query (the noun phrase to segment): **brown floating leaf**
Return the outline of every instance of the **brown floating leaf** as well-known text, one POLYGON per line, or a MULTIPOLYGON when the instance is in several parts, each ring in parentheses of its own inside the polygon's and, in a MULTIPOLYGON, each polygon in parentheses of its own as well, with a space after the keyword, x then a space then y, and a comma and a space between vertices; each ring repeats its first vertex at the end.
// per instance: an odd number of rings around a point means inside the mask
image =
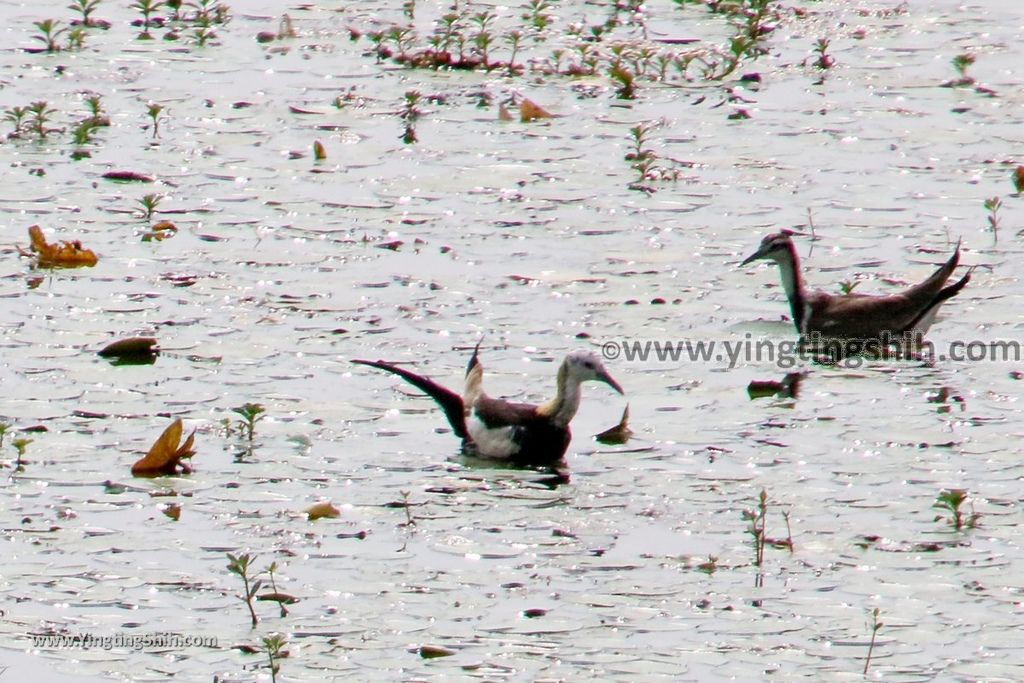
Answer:
POLYGON ((502 102, 499 106, 498 117, 499 121, 509 122, 514 121, 514 116, 502 102))
POLYGON ((97 353, 102 357, 129 358, 150 358, 157 355, 160 351, 156 348, 157 340, 151 337, 134 337, 116 341, 109 344, 97 353))
POLYGON ((340 516, 341 512, 329 502, 325 501, 314 505, 305 510, 309 521, 314 521, 323 518, 336 518, 340 516))
POLYGON ((419 654, 421 658, 428 659, 451 656, 456 654, 456 651, 442 646, 432 645, 422 645, 419 649, 419 654))
POLYGON ((159 437, 145 457, 136 462, 131 469, 131 473, 136 476, 149 476, 172 475, 177 474, 180 466, 181 473, 188 474, 192 471, 188 464, 180 462, 184 459, 190 459, 195 453, 193 447, 195 431, 191 433, 184 443, 179 446, 183 432, 182 420, 178 417, 159 437))
POLYGON ((170 518, 175 521, 179 521, 181 513, 181 506, 178 504, 169 504, 162 507, 162 511, 164 515, 170 518))
POLYGON ((291 595, 278 592, 269 592, 257 595, 256 600, 261 601, 267 601, 276 602, 280 604, 292 604, 297 603, 299 599, 291 595))
POLYGON ((102 174, 104 179, 123 182, 137 182, 150 183, 155 182, 153 178, 147 175, 130 171, 112 171, 102 174))
POLYGON ((315 160, 320 161, 326 160, 327 156, 326 151, 323 144, 319 140, 315 141, 313 146, 314 156, 315 160))
POLYGON ((599 442, 606 445, 621 445, 626 443, 633 434, 632 430, 628 427, 629 411, 629 404, 626 405, 619 424, 596 435, 595 439, 599 442))
POLYGON ((164 220, 154 224, 151 229, 142 235, 142 241, 161 241, 169 238, 175 235, 178 230, 177 226, 172 222, 164 220))
POLYGON ((1015 189, 1018 194, 1024 193, 1024 165, 1016 166, 1013 176, 1013 182, 1015 189))
POLYGON ((553 115, 529 99, 524 98, 520 105, 520 118, 521 122, 530 122, 538 120, 552 118, 553 115))
POLYGON ((31 241, 31 251, 37 255, 38 265, 45 267, 67 267, 94 266, 98 261, 96 254, 90 250, 83 248, 80 242, 76 241, 72 242, 66 241, 52 244, 48 244, 39 225, 34 225, 29 228, 29 233, 31 241))

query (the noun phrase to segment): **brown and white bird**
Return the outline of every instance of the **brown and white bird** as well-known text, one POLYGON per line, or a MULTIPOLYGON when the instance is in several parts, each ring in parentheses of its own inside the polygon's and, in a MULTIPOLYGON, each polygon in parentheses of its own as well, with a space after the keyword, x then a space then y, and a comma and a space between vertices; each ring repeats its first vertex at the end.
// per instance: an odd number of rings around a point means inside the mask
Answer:
POLYGON ((624 391, 605 369, 599 357, 588 351, 578 350, 567 355, 558 371, 555 398, 541 405, 514 402, 488 397, 482 387, 483 367, 479 359, 479 344, 467 366, 464 391, 462 396, 424 377, 385 361, 355 360, 351 362, 377 368, 396 374, 426 393, 439 404, 455 434, 462 439, 464 450, 468 455, 506 461, 519 467, 547 467, 560 463, 571 441, 570 423, 577 411, 581 400, 581 385, 589 380, 603 382, 620 394, 624 391))
POLYGON ((945 284, 958 265, 960 253, 959 243, 948 261, 922 282, 895 294, 876 296, 854 293, 838 295, 806 290, 796 248, 787 230, 764 237, 759 248, 740 264, 745 265, 759 259, 770 260, 779 266, 783 287, 789 301, 793 320, 803 339, 875 341, 896 342, 909 339, 919 341, 931 326, 941 305, 962 290, 970 280, 970 271, 952 285, 945 284))

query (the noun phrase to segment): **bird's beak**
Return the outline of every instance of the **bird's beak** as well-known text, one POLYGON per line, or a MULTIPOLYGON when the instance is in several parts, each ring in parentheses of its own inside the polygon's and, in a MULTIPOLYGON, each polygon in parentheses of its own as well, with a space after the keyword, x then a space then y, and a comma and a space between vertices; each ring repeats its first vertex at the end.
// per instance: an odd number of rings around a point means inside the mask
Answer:
POLYGON ((765 247, 762 247, 750 255, 740 263, 740 266, 744 266, 754 261, 765 257, 767 251, 765 247))
POLYGON ((621 395, 625 395, 621 386, 605 371, 601 371, 596 378, 597 380, 605 383, 621 395))

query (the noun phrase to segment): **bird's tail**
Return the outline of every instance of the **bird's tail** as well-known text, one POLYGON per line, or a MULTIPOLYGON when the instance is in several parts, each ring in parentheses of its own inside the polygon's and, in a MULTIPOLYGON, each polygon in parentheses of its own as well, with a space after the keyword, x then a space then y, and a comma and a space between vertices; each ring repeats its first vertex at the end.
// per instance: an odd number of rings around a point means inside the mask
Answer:
POLYGON ((386 361, 353 360, 352 363, 378 368, 397 375, 427 394, 440 406, 457 437, 465 439, 469 436, 466 428, 464 404, 462 397, 450 390, 425 377, 411 372, 386 361))

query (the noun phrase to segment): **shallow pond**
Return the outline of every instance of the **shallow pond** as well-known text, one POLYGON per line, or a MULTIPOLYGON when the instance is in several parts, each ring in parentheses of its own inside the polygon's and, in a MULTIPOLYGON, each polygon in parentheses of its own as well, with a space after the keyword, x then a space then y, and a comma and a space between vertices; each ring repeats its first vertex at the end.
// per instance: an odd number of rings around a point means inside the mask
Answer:
MULTIPOLYGON (((612 40, 571 39, 571 25, 599 26, 612 14, 608 3, 553 3, 541 41, 526 6, 470 5, 495 12, 494 60, 509 60, 508 31, 523 28, 522 73, 413 69, 376 57, 368 33, 408 23, 400 2, 237 2, 203 47, 190 24, 175 41, 139 39, 127 3, 102 2, 94 15, 112 26, 89 31, 82 49, 32 54, 37 20, 74 18, 64 1, 1 6, 7 49, 0 53, 3 110, 44 100, 54 110, 42 140, 30 130, 0 145, 6 171, 0 207, 3 242, 3 455, 0 667, 40 680, 271 680, 261 639, 276 632, 288 638, 278 680, 814 680, 861 677, 879 610, 869 676, 891 680, 1021 680, 1024 672, 1016 630, 1024 618, 1024 551, 1021 547, 1020 361, 875 361, 839 368, 750 357, 737 362, 607 361, 628 397, 588 384, 567 459, 571 481, 555 487, 538 474, 464 463, 438 409, 394 377, 349 363, 367 357, 414 363, 423 373, 457 388, 470 349, 481 337, 490 393, 538 402, 553 393, 556 364, 570 349, 633 341, 790 341, 794 335, 775 268, 737 266, 767 232, 795 227, 809 282, 836 293, 843 281, 875 294, 924 277, 962 239, 973 282, 947 305, 929 337, 941 354, 955 340, 1020 340, 1020 206, 1010 176, 1024 158, 1024 99, 1019 79, 1024 27, 1012 3, 810 2, 781 6, 766 21, 765 52, 717 82, 671 66, 664 81, 639 77, 635 99, 620 99, 605 67, 595 76, 543 73, 557 50, 566 65, 596 49, 606 61, 616 44, 708 58, 735 33, 727 16, 662 0, 620 15, 612 40), (193 475, 140 480, 128 471, 175 416, 197 431, 193 475), (38 271, 20 252, 37 222, 52 240, 78 240, 100 256, 95 268, 38 271), (239 578, 227 570, 227 554, 252 553, 255 573, 298 601, 285 607, 262 600, 253 629, 239 578), (156 336, 163 351, 153 365, 114 365, 94 353, 115 338, 156 336), (659 177, 636 183, 630 128, 647 125, 659 177), (974 526, 956 531, 935 500, 948 489, 966 489, 974 526), (747 386, 805 370, 798 397, 749 399, 747 386), (748 518, 766 492, 766 536, 793 547, 768 546, 757 568, 748 518), (99 95, 111 125, 74 144, 88 95, 99 95), (591 436, 617 422, 628 400, 635 437, 622 447, 601 446, 591 436), (266 406, 249 453, 232 409, 248 401, 266 406), (420 92, 415 144, 404 144, 401 111, 408 91, 420 92), (953 56, 969 53, 976 86, 950 87, 953 56), (522 123, 512 98, 528 97, 556 117, 522 123), (303 510, 331 501, 341 516, 309 521, 303 510), (169 240, 142 239, 158 219, 177 225, 169 240), (93 639, 90 646, 32 640, 33 633, 93 639), (260 43, 256 34, 286 29, 285 10, 296 34, 260 43), (151 176, 153 183, 110 181, 111 170, 151 176), (15 439, 26 439, 24 472, 15 473, 15 439), (993 232, 984 200, 1002 198, 993 232), (148 194, 161 197, 152 218, 141 215, 148 194), (821 37, 834 65, 816 68, 821 37), (159 632, 179 640, 130 647, 159 632), (517 120, 498 120, 504 102, 517 120)), ((420 46, 448 4, 413 2, 420 46)))

